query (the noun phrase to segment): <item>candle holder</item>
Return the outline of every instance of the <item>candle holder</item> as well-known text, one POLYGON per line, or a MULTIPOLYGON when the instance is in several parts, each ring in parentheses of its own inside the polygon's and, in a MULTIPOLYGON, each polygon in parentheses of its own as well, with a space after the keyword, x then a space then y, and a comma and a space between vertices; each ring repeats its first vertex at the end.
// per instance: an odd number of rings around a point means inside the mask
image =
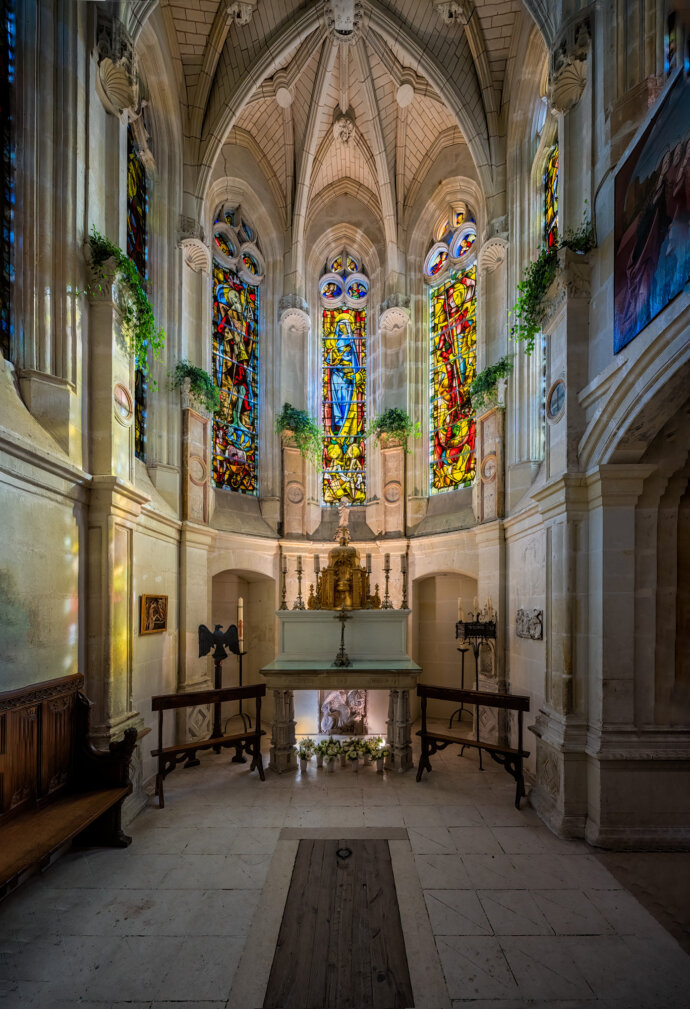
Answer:
POLYGON ((408 592, 408 577, 407 570, 404 570, 402 574, 402 596, 400 610, 406 610, 408 607, 407 590, 408 592))
POLYGON ((288 610, 288 606, 286 598, 287 592, 286 576, 287 572, 284 565, 281 572, 282 580, 282 585, 281 596, 282 594, 281 604, 279 608, 281 610, 288 610))
POLYGON ((381 605, 381 609, 394 609, 393 604, 390 598, 389 591, 390 565, 389 559, 384 566, 385 582, 385 589, 383 601, 381 605))
MULTIPOLYGON (((487 619, 482 620, 480 612, 470 613, 470 620, 456 621, 456 639, 462 638, 472 649, 475 661, 475 690, 479 691, 478 674, 478 656, 482 644, 496 641, 496 621, 487 619)), ((476 705, 476 721, 475 732, 477 741, 479 741, 479 706, 476 705)), ((483 770, 481 749, 479 749, 479 768, 483 770)))
POLYGON ((297 598, 292 608, 293 610, 305 610, 305 605, 302 596, 302 569, 300 564, 297 569, 298 587, 298 591, 297 598))

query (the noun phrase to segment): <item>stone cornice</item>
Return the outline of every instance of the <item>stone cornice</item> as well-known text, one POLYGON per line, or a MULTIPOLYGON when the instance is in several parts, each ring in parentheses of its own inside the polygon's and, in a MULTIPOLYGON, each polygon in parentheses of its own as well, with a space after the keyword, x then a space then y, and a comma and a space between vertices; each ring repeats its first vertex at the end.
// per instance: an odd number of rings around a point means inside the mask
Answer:
POLYGON ((584 474, 564 474, 548 483, 531 495, 532 499, 537 503, 542 517, 545 521, 552 520, 565 515, 570 511, 586 511, 588 506, 585 478, 584 474))

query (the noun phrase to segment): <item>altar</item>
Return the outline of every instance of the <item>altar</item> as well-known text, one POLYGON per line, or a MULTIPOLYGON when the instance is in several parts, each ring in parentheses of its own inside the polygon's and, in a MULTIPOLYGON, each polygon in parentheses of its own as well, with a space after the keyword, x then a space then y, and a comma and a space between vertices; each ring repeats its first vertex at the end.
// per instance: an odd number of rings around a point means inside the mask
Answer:
MULTIPOLYGON (((274 715, 269 766, 279 772, 296 769, 294 690, 341 691, 389 690, 389 699, 386 736, 390 752, 389 765, 402 772, 412 767, 411 727, 409 691, 415 688, 422 670, 407 653, 408 609, 381 608, 377 594, 370 594, 367 571, 360 565, 357 551, 348 544, 347 529, 340 530, 340 544, 330 552, 328 565, 317 582, 316 609, 281 609, 275 612, 279 623, 278 656, 260 671, 274 697, 274 715)), ((330 721, 328 730, 338 735, 338 727, 330 721)))

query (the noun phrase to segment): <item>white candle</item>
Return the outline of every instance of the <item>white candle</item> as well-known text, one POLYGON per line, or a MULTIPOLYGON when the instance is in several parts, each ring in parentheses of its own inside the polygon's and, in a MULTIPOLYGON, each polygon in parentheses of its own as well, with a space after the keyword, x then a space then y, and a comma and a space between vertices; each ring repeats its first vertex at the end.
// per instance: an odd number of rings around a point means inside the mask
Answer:
POLYGON ((302 572, 302 556, 298 554, 297 561, 297 572, 300 573, 302 572))
POLYGON ((371 554, 367 552, 366 557, 366 570, 369 575, 371 572, 371 554))
POLYGON ((478 597, 476 596, 474 597, 473 598, 473 608, 475 616, 475 620, 478 614, 479 610, 479 608, 478 597))
POLYGON ((457 601, 458 605, 458 613, 457 617, 458 621, 464 621, 464 614, 462 604, 462 600, 459 596, 457 601))
POLYGON ((407 569, 407 558, 405 554, 404 554, 402 555, 401 556, 401 573, 405 573, 407 569))
POLYGON ((320 558, 318 554, 314 554, 314 570, 317 576, 320 570, 320 558))
POLYGON ((243 607, 243 598, 239 596, 237 607, 237 623, 239 648, 241 654, 244 650, 244 630, 243 607))
POLYGON ((384 570, 389 571, 390 569, 390 554, 386 553, 384 557, 384 570))

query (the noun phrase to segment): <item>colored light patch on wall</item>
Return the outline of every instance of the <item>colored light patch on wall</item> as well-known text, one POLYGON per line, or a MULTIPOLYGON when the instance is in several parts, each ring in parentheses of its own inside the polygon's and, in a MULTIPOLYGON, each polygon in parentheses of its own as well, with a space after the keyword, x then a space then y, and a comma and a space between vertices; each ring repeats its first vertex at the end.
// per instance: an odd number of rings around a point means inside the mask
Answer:
POLYGON ((432 494, 469 485, 475 477, 475 422, 468 389, 476 374, 476 266, 460 274, 455 275, 430 293, 430 484, 432 494))
POLYGON ((258 289, 244 282, 234 271, 226 269, 214 261, 213 335, 212 370, 214 381, 220 392, 220 405, 213 423, 213 479, 216 487, 253 495, 258 493, 258 289))
POLYGON ((363 504, 366 498, 364 430, 366 423, 366 311, 349 308, 324 309, 322 341, 323 391, 323 420, 324 434, 322 487, 324 503, 334 504, 344 500, 352 504, 363 504))

